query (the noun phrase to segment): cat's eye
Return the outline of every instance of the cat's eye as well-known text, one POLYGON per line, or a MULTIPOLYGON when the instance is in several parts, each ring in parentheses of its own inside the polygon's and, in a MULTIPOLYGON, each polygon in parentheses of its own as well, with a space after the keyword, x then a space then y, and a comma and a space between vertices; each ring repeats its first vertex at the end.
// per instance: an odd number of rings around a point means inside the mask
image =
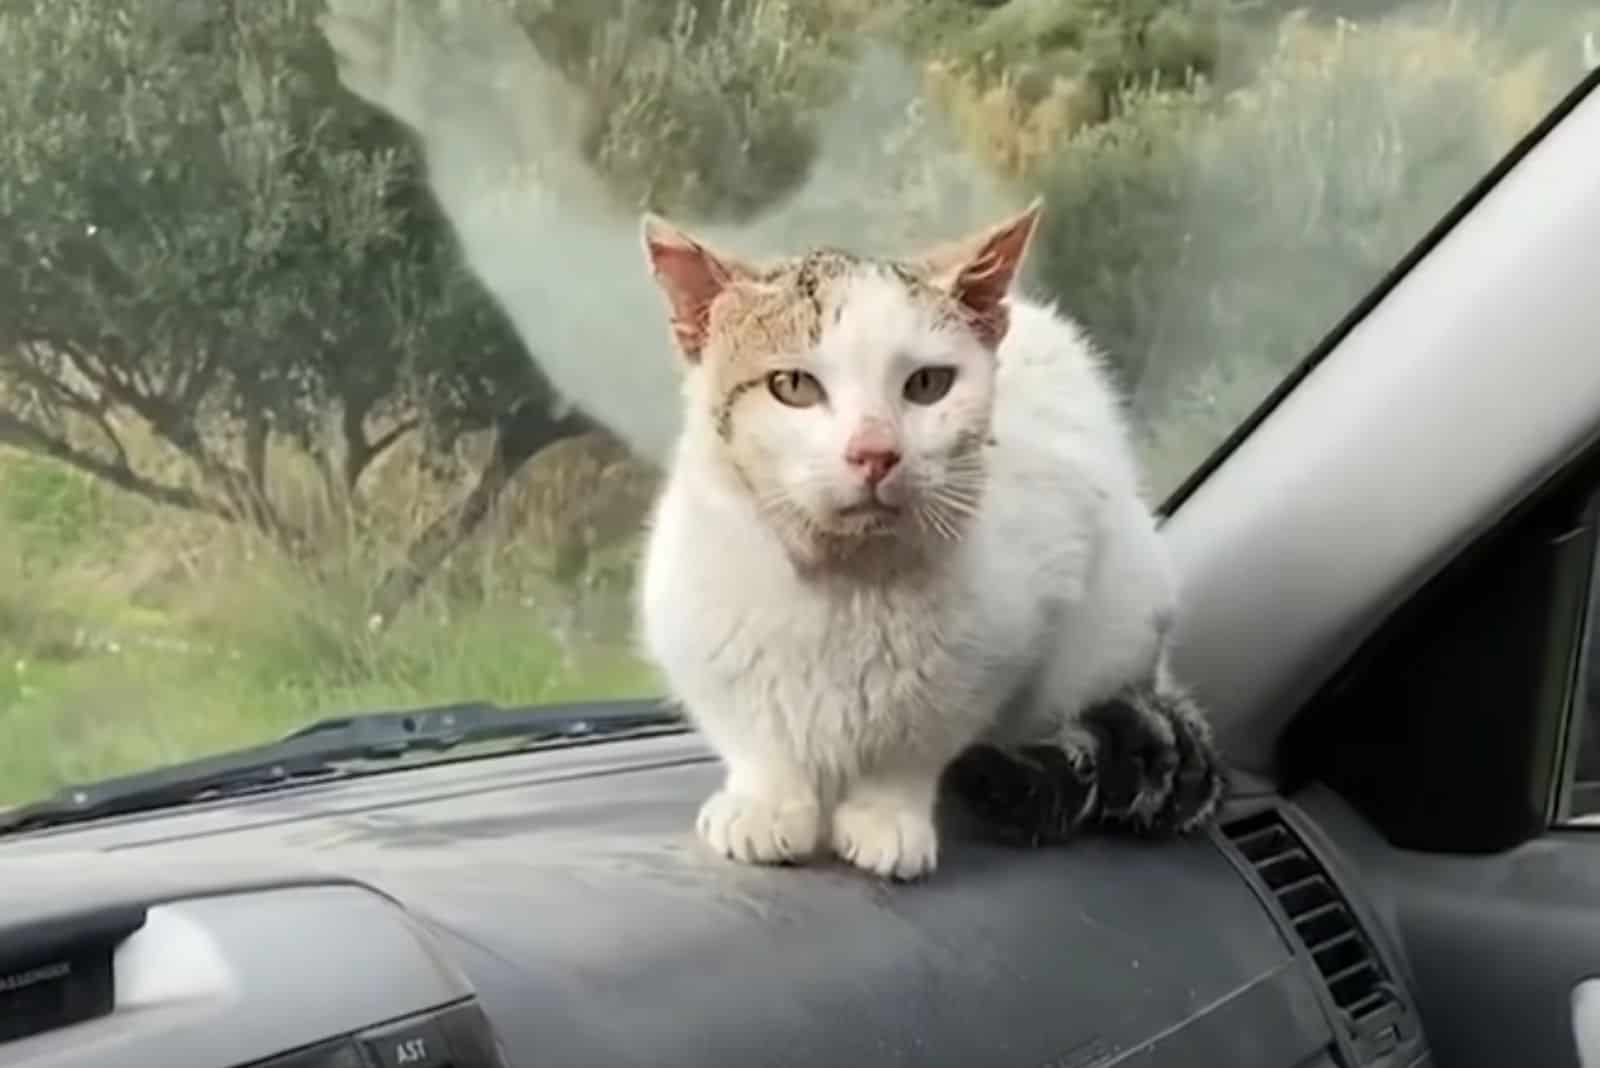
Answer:
POLYGON ((767 378, 767 384, 772 396, 780 402, 790 407, 803 408, 814 406, 823 400, 824 394, 821 384, 815 377, 807 372, 798 370, 773 371, 767 378))
POLYGON ((906 400, 919 405, 931 405, 943 398, 950 391, 956 376, 956 368, 945 366, 922 367, 907 379, 903 389, 903 394, 906 400))

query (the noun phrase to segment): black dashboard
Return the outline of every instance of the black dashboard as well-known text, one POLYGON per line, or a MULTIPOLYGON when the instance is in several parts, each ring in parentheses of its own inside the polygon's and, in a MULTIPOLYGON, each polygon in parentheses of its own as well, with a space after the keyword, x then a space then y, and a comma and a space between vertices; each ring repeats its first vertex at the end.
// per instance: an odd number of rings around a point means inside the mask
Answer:
POLYGON ((1067 848, 1025 853, 978 843, 954 814, 942 868, 924 884, 888 885, 835 865, 779 870, 736 867, 703 854, 692 832, 693 812, 720 772, 695 736, 680 734, 433 765, 0 840, 0 1065, 330 1068, 616 1066, 1018 1065, 1030 1068, 1416 1066, 1430 1063, 1405 969, 1382 913, 1364 900, 1343 856, 1302 810, 1242 781, 1221 824, 1210 835, 1163 845, 1096 836, 1067 848))

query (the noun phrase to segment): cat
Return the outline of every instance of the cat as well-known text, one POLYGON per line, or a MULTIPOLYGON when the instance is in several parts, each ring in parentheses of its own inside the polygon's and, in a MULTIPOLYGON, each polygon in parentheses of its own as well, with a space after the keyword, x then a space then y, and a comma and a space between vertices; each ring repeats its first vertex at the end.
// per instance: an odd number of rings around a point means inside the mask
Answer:
POLYGON ((898 881, 924 877, 938 868, 937 798, 943 781, 1003 837, 1035 844, 1065 840, 1090 819, 1157 833, 1188 833, 1214 813, 1223 785, 1207 722, 1165 666, 1177 588, 1148 506, 1121 407, 1097 354, 1071 319, 1012 290, 1043 211, 1041 202, 962 239, 905 259, 873 259, 827 248, 761 264, 735 259, 655 214, 641 223, 646 267, 660 289, 682 373, 683 422, 649 526, 638 591, 640 641, 683 709, 725 764, 724 784, 701 805, 695 828, 714 851, 739 862, 799 864, 828 850, 861 869, 898 881))
MULTIPOLYGON (((1022 251, 1015 231, 990 276, 949 274, 960 248, 899 266, 818 254, 806 274, 832 308, 856 280, 868 280, 844 328, 864 331, 878 310, 926 311, 935 275, 942 269, 947 292, 932 304, 1000 330, 956 345, 959 362, 1002 393, 998 407, 969 406, 996 426, 996 443, 974 452, 970 436, 938 469, 949 477, 935 512, 906 512, 913 528, 860 515, 820 524, 770 499, 758 511, 729 464, 734 442, 762 442, 746 431, 760 387, 718 416, 732 437, 724 445, 707 422, 719 372, 733 366, 727 338, 711 338, 711 305, 723 318, 798 281, 804 257, 757 271, 660 224, 655 286, 638 264, 638 223, 585 154, 580 120, 593 104, 549 65, 509 14, 494 4, 426 5, 330 0, 320 23, 343 86, 408 128, 423 153, 431 191, 473 271, 503 310, 554 393, 652 467, 675 467, 653 539, 657 601, 642 613, 674 690, 706 697, 691 713, 722 750, 737 745, 739 724, 773 717, 776 647, 807 654, 823 680, 855 688, 809 725, 803 713, 826 687, 783 687, 806 734, 789 738, 826 756, 847 739, 821 735, 863 699, 850 664, 908 681, 920 667, 893 661, 918 634, 877 633, 869 602, 933 614, 946 661, 971 651, 983 685, 962 721, 987 724, 947 771, 951 788, 1002 835, 1027 842, 1059 841, 1092 816, 1158 831, 1189 828, 1213 808, 1217 778, 1203 720, 1161 667, 1171 597, 1134 483, 1120 417, 1078 329, 1043 306, 999 297, 998 281, 1014 276, 1022 251), (1027 543, 1001 578, 1039 568, 1040 589, 1018 586, 1014 603, 967 594, 1013 627, 980 640, 971 620, 952 616, 987 562, 976 548, 1014 527, 1027 543), (804 609, 827 618, 829 590, 862 605, 853 631, 878 652, 827 656, 834 633, 806 635, 804 609), (662 399, 678 382, 673 360, 637 358, 661 342, 658 288, 677 295, 684 384, 697 399, 684 410, 662 399), (698 536, 728 515, 729 574, 702 571, 722 549, 698 536), (1049 466, 1038 485, 1051 515, 1027 513, 1028 464, 1049 466), (748 580, 750 567, 772 604, 722 598, 748 580), (738 678, 716 657, 769 657, 738 678), (869 280, 909 272, 918 283, 900 292, 869 280), (1111 588, 1110 568, 1131 569, 1138 579, 1125 591, 1111 588), (998 691, 1010 694, 1000 712, 976 710, 998 691), (1094 636, 1099 614, 1129 630, 1094 636), (677 613, 686 613, 683 647, 674 646, 677 613), (998 484, 974 517, 982 481, 998 484), (711 642, 719 628, 732 641, 721 654, 711 642), (1121 640, 1141 652, 1114 663, 1121 640), (794 601, 796 619, 783 621, 784 597, 794 601), (1033 640, 1008 649, 1016 628, 1033 640), (914 529, 917 514, 942 532, 914 529), (992 650, 1016 662, 987 665, 992 650), (743 614, 716 620, 710 607, 743 614)), ((717 242, 763 252, 789 247, 795 232, 831 238, 953 224, 1000 194, 974 156, 898 118, 914 112, 921 75, 891 52, 868 47, 849 76, 800 189, 756 218, 705 222, 717 242), (919 181, 933 180, 898 217, 873 209, 908 144, 919 181), (878 142, 902 146, 886 156, 862 148, 878 142)), ((815 819, 805 805, 747 842, 736 842, 739 789, 724 790, 698 821, 723 851, 754 859, 797 859, 818 844, 838 811, 822 795, 857 783, 846 824, 883 785, 840 774, 860 761, 824 761, 789 801, 817 798, 815 819)), ((886 850, 864 838, 856 851, 869 868, 932 870, 938 845, 917 817, 907 816, 919 848, 886 850)), ((791 294, 795 310, 745 322, 791 333, 807 325, 806 294, 791 294)), ((763 752, 782 752, 777 730, 751 760, 730 761, 730 788, 749 780, 763 752)), ((832 425, 825 421, 794 441, 820 450, 832 425)), ((881 362, 839 372, 855 384, 881 362)), ((905 337, 913 357, 928 331, 915 328, 905 337)), ((769 783, 750 811, 773 808, 769 783)), ((894 479, 930 459, 914 454, 894 479)), ((828 354, 794 351, 797 365, 828 354)), ((942 383, 943 373, 921 378, 919 389, 942 383)))

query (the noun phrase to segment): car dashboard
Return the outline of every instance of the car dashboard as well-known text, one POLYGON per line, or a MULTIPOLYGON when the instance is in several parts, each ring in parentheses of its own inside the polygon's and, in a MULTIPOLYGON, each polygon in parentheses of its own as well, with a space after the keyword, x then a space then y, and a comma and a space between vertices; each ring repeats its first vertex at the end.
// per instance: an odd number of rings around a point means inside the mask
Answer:
POLYGON ((1216 829, 1173 844, 1092 835, 1069 847, 1025 852, 982 843, 952 812, 941 867, 929 881, 904 885, 882 883, 834 863, 787 869, 740 867, 704 854, 691 829, 695 809, 720 776, 714 757, 692 733, 436 764, 30 833, 0 842, 0 1066, 163 1066, 167 1068, 487 1068, 491 1066, 962 1065, 1302 1068, 1428 1065, 1429 1059, 1398 946, 1338 850, 1303 810, 1242 779, 1216 829))

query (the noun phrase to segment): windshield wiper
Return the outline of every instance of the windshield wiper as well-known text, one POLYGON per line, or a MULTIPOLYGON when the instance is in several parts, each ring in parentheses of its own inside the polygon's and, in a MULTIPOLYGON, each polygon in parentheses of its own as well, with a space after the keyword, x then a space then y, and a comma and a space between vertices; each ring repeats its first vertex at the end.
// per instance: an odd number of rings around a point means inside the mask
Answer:
POLYGON ((274 742, 88 784, 68 786, 38 802, 0 812, 0 834, 158 808, 344 773, 350 764, 392 759, 420 752, 442 752, 466 744, 506 741, 519 743, 516 747, 687 729, 682 717, 656 700, 511 707, 482 702, 393 711, 377 711, 318 720, 274 742))

